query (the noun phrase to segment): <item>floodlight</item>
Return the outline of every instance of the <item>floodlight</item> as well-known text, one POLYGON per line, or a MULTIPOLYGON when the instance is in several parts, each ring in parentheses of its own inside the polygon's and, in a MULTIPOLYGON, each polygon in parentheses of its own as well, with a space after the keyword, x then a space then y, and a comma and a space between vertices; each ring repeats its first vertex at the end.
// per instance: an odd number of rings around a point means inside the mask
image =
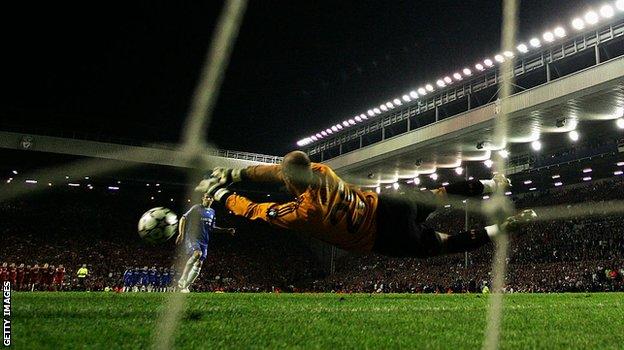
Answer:
POLYGON ((585 27, 585 22, 580 18, 576 18, 572 20, 572 27, 577 30, 583 30, 585 27))
POLYGON ((612 6, 608 5, 605 5, 601 7, 599 11, 601 16, 605 18, 610 18, 614 16, 614 10, 612 6))
POLYGON ((584 17, 585 21, 589 24, 592 25, 596 24, 599 20, 599 18, 598 14, 594 11, 590 11, 586 13, 584 17))
POLYGON ((554 29, 554 35, 558 38, 562 38, 566 36, 566 32, 564 28, 562 27, 558 27, 554 29))

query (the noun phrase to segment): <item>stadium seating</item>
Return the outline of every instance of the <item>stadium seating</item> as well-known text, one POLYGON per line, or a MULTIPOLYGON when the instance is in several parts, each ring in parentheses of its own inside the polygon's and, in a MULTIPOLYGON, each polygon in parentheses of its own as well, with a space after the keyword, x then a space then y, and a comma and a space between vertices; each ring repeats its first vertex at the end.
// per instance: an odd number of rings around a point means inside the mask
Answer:
MULTIPOLYGON (((236 237, 214 234, 205 268, 194 287, 196 291, 324 291, 359 292, 458 292, 477 291, 490 281, 492 247, 485 247, 468 255, 460 254, 423 260, 415 259, 396 259, 372 255, 344 255, 335 260, 335 273, 329 275, 329 255, 322 256, 305 238, 260 224, 245 222, 218 211, 218 225, 224 227, 233 226, 238 228, 236 237)), ((85 262, 89 266, 88 289, 95 290, 122 286, 123 271, 130 266, 168 267, 175 264, 173 242, 151 246, 140 240, 136 232, 136 220, 144 210, 154 206, 172 204, 142 200, 129 188, 126 193, 110 193, 102 191, 77 191, 64 189, 45 194, 47 200, 43 201, 39 197, 2 204, 0 214, 7 219, 0 228, 3 244, 3 261, 11 263, 64 265, 67 269, 65 280, 66 290, 74 289, 77 268, 85 262)), ((531 292, 624 290, 623 274, 624 262, 624 218, 620 216, 597 216, 531 224, 525 234, 513 239, 510 252, 507 290, 531 292)), ((550 193, 534 193, 516 201, 519 208, 557 204, 573 205, 598 198, 603 200, 624 198, 624 187, 620 178, 600 183, 588 183, 580 188, 554 190, 550 193)), ((439 231, 456 232, 464 227, 464 212, 445 210, 430 221, 439 231)), ((170 206, 179 213, 188 204, 181 202, 170 206)), ((484 218, 471 217, 470 225, 483 224, 484 218)), ((596 215, 601 210, 597 204, 596 215)))

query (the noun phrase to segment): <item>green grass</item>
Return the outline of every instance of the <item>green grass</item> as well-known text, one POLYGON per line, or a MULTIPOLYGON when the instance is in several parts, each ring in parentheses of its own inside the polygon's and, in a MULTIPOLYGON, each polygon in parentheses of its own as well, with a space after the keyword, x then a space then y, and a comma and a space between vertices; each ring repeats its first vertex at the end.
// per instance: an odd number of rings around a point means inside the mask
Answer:
MULTIPOLYGON (((188 295, 183 319, 176 333, 175 348, 236 349, 261 348, 343 348, 410 349, 419 348, 442 349, 476 349, 481 347, 485 326, 488 297, 479 295, 418 295, 396 294, 385 295, 287 294, 206 294, 188 295)), ((100 348, 105 349, 128 348, 137 349, 151 346, 155 326, 167 298, 167 294, 61 293, 13 293, 13 344, 16 349, 100 348)), ((547 349, 620 349, 624 346, 624 293, 606 294, 518 294, 506 296, 501 348, 510 349, 542 348, 547 349)))

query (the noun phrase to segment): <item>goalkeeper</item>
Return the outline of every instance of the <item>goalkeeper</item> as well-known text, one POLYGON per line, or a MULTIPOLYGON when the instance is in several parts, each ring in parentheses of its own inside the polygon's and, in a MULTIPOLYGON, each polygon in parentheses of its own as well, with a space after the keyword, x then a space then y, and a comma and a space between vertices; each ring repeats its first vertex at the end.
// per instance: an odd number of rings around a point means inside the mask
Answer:
POLYGON ((374 252, 389 256, 402 257, 424 257, 470 251, 490 242, 503 228, 508 231, 516 231, 524 224, 533 220, 537 216, 533 210, 526 210, 497 224, 452 235, 436 231, 425 223, 426 217, 446 202, 447 194, 470 197, 474 197, 495 192, 499 186, 510 186, 509 180, 500 174, 489 180, 463 181, 430 191, 411 190, 402 195, 394 194, 378 194, 371 191, 364 191, 343 181, 326 165, 311 162, 305 152, 295 151, 287 154, 281 165, 261 165, 238 169, 215 168, 210 177, 199 184, 195 190, 205 192, 234 214, 253 220, 262 220, 272 225, 301 232, 345 250, 363 252, 374 252), (240 182, 269 183, 283 183, 297 199, 286 203, 255 203, 243 196, 235 194, 227 188, 230 184, 240 182))

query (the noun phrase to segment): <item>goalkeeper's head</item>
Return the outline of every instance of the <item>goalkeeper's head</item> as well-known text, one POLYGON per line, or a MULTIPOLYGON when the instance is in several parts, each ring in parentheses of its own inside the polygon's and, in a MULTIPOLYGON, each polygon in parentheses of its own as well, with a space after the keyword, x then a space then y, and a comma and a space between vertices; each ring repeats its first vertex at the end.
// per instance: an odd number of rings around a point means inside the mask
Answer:
POLYGON ((285 155, 282 165, 282 171, 285 183, 290 192, 298 196, 305 192, 314 179, 313 173, 311 169, 311 162, 307 154, 301 151, 294 151, 285 155))

